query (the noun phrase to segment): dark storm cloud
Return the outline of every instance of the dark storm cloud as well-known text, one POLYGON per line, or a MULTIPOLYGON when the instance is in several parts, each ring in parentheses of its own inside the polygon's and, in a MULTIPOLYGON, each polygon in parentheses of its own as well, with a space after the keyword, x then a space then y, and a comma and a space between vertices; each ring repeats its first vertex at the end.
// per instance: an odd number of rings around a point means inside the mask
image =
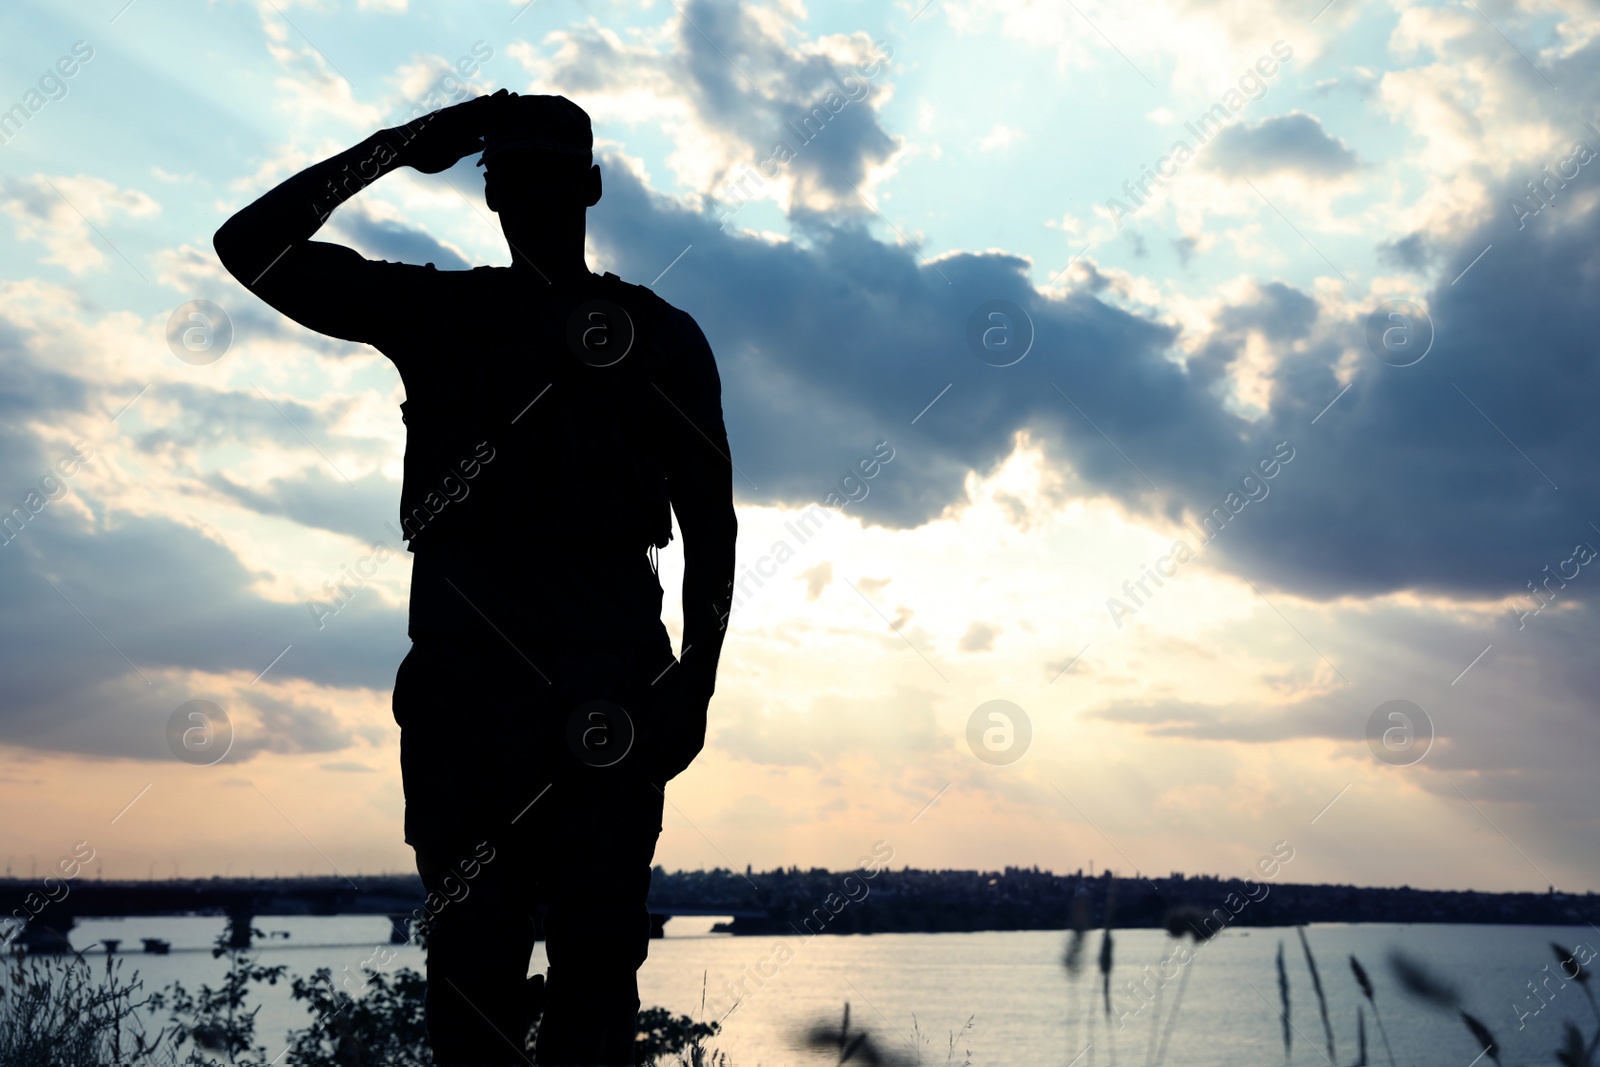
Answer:
POLYGON ((1433 248, 1425 233, 1415 232, 1402 238, 1384 242, 1378 246, 1379 257, 1387 264, 1414 271, 1421 271, 1432 264, 1435 257, 1433 248))
POLYGON ((650 278, 691 243, 694 247, 658 287, 663 296, 695 314, 719 355, 726 413, 739 467, 738 492, 748 501, 816 502, 881 437, 897 448, 896 463, 875 480, 861 513, 880 523, 906 527, 926 521, 963 497, 962 482, 968 470, 988 471, 1011 452, 1015 432, 1027 428, 1072 448, 1075 460, 1095 482, 1135 500, 1155 491, 1105 437, 1120 445, 1157 486, 1198 468, 1222 477, 1232 461, 1214 443, 1228 439, 1230 453, 1248 426, 1187 385, 1186 373, 1163 356, 1176 336, 1172 328, 1107 304, 1082 290, 1052 301, 1031 288, 1024 259, 1002 254, 958 254, 924 266, 909 249, 882 243, 856 223, 831 223, 815 215, 800 220, 807 244, 774 245, 721 233, 713 220, 650 197, 635 179, 613 166, 607 197, 592 214, 592 236, 627 276, 650 278), (1025 309, 1037 329, 1033 350, 1021 363, 1001 369, 980 361, 967 344, 967 322, 982 303, 1005 299, 1025 309), (925 415, 917 416, 947 385, 951 388, 925 415))
MULTIPOLYGON (((1600 274, 1600 212, 1571 200, 1559 224, 1517 231, 1511 211, 1494 216, 1475 232, 1433 238, 1441 247, 1439 279, 1427 300, 1436 337, 1427 358, 1410 367, 1393 367, 1372 358, 1363 336, 1367 322, 1334 323, 1326 335, 1356 348, 1361 358, 1351 388, 1313 427, 1310 419, 1343 388, 1328 371, 1338 353, 1319 343, 1281 364, 1270 420, 1275 433, 1301 443, 1295 469, 1278 480, 1281 496, 1227 542, 1227 556, 1241 571, 1312 595, 1366 594, 1411 587, 1465 595, 1509 597, 1570 556, 1576 541, 1600 542, 1600 509, 1594 507, 1600 476, 1587 460, 1600 446, 1600 367, 1593 355, 1600 311, 1592 297, 1592 279, 1600 274), (1451 281, 1492 243, 1492 249, 1458 281, 1451 281)), ((1566 594, 1587 598, 1600 590, 1586 573, 1566 594)), ((1379 330, 1397 323, 1384 315, 1379 330)))
POLYGON ((1586 280, 1600 275, 1600 214, 1568 199, 1560 225, 1516 231, 1510 211, 1470 233, 1430 236, 1444 267, 1428 301, 1439 336, 1429 356, 1410 368, 1381 363, 1366 346, 1367 318, 1329 315, 1310 295, 1284 283, 1266 281, 1245 301, 1224 307, 1186 366, 1177 359, 1172 327, 1103 300, 1095 274, 1059 300, 1033 290, 1022 259, 998 253, 958 254, 924 264, 911 248, 879 242, 857 224, 799 215, 802 242, 777 245, 721 234, 711 219, 652 196, 620 166, 612 166, 606 199, 592 213, 592 234, 625 276, 650 279, 690 244, 693 248, 657 288, 697 317, 719 356, 740 495, 750 501, 816 502, 874 439, 888 438, 899 454, 856 510, 871 521, 898 527, 916 526, 961 500, 966 471, 987 472, 1009 453, 1015 432, 1029 429, 1093 487, 1147 513, 1196 518, 1218 506, 1276 441, 1289 441, 1297 457, 1272 483, 1270 497, 1229 525, 1209 550, 1214 561, 1260 582, 1314 596, 1367 595, 1414 587, 1468 596, 1512 595, 1545 564, 1569 557, 1575 539, 1594 535, 1581 504, 1600 488, 1600 475, 1579 458, 1596 451, 1600 374, 1591 355, 1598 313, 1586 280), (967 321, 980 304, 999 298, 1024 308, 1037 332, 1032 352, 1016 366, 996 368, 977 359, 966 342, 967 321), (1223 391, 1253 336, 1273 354, 1269 407, 1247 419, 1224 402, 1223 391), (1334 369, 1350 350, 1359 356, 1348 393, 1334 369), (1492 240, 1495 250, 1454 286, 1449 281, 1492 240), (947 384, 949 391, 913 426, 911 422, 947 384))
POLYGON ((1357 169, 1358 159, 1343 141, 1327 133, 1317 117, 1297 111, 1255 122, 1232 125, 1221 130, 1201 157, 1201 165, 1207 169, 1232 177, 1250 177, 1281 171, 1293 171, 1312 177, 1332 178, 1357 169))

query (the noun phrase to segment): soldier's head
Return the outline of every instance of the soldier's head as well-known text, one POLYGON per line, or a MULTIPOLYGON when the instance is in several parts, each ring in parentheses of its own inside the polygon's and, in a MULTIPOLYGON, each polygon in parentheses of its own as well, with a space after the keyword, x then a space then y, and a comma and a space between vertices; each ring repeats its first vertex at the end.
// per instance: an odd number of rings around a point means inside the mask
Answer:
POLYGON ((503 226, 520 227, 525 221, 537 225, 541 218, 550 222, 583 216, 585 210, 599 201, 602 190, 599 167, 592 162, 593 133, 589 117, 577 104, 559 95, 514 96, 507 101, 496 128, 486 132, 484 153, 478 164, 485 168, 485 191, 488 207, 500 215, 503 226))

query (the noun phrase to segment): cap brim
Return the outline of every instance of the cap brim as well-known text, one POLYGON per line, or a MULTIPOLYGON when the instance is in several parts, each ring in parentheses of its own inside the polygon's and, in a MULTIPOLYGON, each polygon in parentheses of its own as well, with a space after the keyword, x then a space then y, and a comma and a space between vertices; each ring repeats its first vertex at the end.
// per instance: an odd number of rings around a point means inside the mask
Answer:
POLYGON ((540 152, 568 157, 575 159, 592 159, 592 150, 585 150, 566 143, 536 138, 518 138, 518 139, 501 142, 485 149, 477 165, 482 166, 492 159, 509 152, 524 151, 540 152))

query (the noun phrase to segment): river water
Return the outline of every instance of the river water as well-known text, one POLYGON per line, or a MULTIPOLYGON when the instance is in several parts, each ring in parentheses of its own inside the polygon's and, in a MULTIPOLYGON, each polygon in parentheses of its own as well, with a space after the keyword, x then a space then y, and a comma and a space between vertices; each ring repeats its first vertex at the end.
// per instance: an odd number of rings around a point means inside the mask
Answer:
MULTIPOLYGON (((1050 931, 766 938, 710 934, 713 918, 673 918, 640 973, 641 1001, 700 1018, 726 1018, 715 1044, 739 1067, 834 1063, 834 1059, 800 1050, 796 1032, 808 1022, 836 1021, 848 1001, 853 1025, 869 1027, 880 1042, 909 1052, 920 1044, 924 1063, 944 1065, 952 1031, 959 1065, 968 1051, 975 1067, 1144 1065, 1152 1031, 1165 1029, 1181 977, 1162 988, 1159 1023, 1153 1004, 1108 1029, 1099 1009, 1096 931, 1087 940, 1084 970, 1073 983, 1060 963, 1066 934, 1050 931), (731 988, 743 980, 744 994, 730 1015, 731 988), (1091 1031, 1084 1018, 1091 996, 1097 1008, 1091 1031)), ((1503 1063, 1550 1064, 1568 1017, 1593 1035, 1597 1021, 1579 983, 1561 981, 1550 943, 1600 945, 1595 927, 1320 924, 1307 930, 1327 997, 1337 1065, 1356 1063, 1357 1005, 1365 1006, 1347 960, 1352 953, 1367 967, 1397 1064, 1469 1067, 1481 1051, 1456 1013, 1425 1006, 1403 994, 1384 960, 1392 947, 1419 959, 1460 988, 1463 1004, 1496 1034, 1503 1063), (1542 983, 1544 1007, 1534 997, 1528 983, 1542 983)), ((1324 1031, 1304 954, 1292 929, 1230 929, 1197 950, 1164 1062, 1172 1067, 1276 1067, 1284 1062, 1275 954, 1282 940, 1290 986, 1292 1065, 1329 1064, 1324 1031)), ((218 985, 227 964, 208 953, 225 920, 210 916, 83 921, 71 934, 76 947, 120 937, 127 970, 137 968, 149 991, 173 980, 218 985), (170 956, 138 953, 143 937, 163 937, 174 945, 170 956)), ((260 929, 290 934, 257 942, 259 960, 305 975, 318 967, 357 969, 388 941, 386 918, 346 917, 258 918, 260 929)), ((1113 995, 1129 1008, 1138 1002, 1116 990, 1148 964, 1153 970, 1174 944, 1159 930, 1115 931, 1113 995)), ((311 1019, 282 985, 258 987, 258 1038, 274 1056, 283 1050, 283 1034, 311 1019)), ((419 949, 395 945, 387 969, 423 966, 419 949)), ((1390 1062, 1368 1008, 1368 1062, 1390 1062)), ((541 946, 532 966, 545 966, 541 946)))

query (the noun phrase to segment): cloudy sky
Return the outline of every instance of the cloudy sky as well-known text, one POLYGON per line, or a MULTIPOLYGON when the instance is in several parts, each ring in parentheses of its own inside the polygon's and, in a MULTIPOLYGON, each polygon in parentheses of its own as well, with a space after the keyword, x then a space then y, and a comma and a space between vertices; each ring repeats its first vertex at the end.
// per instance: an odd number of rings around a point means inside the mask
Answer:
MULTIPOLYGON (((0 858, 20 876, 90 841, 107 876, 407 869, 390 685, 406 646, 407 557, 385 558, 336 615, 309 606, 391 535, 404 445, 399 375, 374 349, 310 335, 252 298, 217 264, 209 237, 230 214, 295 170, 445 100, 497 89, 570 95, 593 115, 607 195, 590 214, 590 265, 647 284, 700 321, 721 366, 748 585, 734 617, 705 755, 672 786, 658 859, 668 867, 852 865, 882 839, 912 866, 1238 872, 1282 839, 1296 847, 1289 880, 1491 889, 1597 888, 1595 595, 1600 592, 1596 341, 1600 276, 1600 17, 1577 0, 1231 3, 1216 0, 815 2, 100 0, 67 8, 22 1, 0 10, 0 502, 9 516, 0 555, 0 858), (234 733, 226 758, 204 767, 174 758, 167 724, 191 700, 223 708, 234 733), (854 497, 802 545, 785 525, 843 486, 854 497)), ((325 235, 379 258, 458 268, 510 262, 470 159, 442 176, 395 173, 338 210, 325 235)), ((681 570, 676 542, 663 558, 669 591, 681 570)))

